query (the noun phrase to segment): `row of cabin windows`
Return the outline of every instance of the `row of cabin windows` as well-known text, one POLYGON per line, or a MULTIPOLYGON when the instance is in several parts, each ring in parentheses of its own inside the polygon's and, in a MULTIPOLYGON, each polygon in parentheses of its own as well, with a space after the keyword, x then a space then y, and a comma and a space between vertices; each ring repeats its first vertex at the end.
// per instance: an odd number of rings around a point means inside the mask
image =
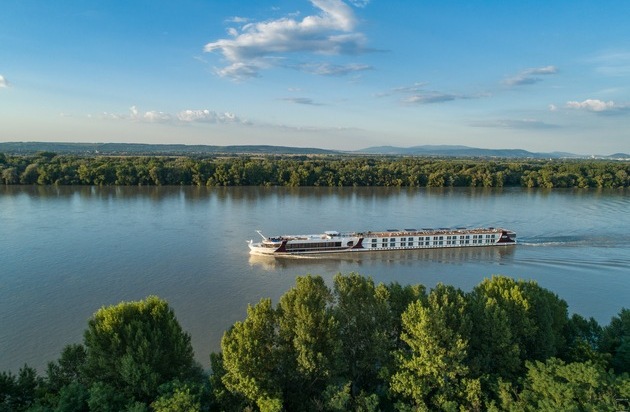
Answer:
MULTIPOLYGON (((434 245, 444 245, 444 236, 432 236, 422 237, 423 236, 417 238, 417 243, 415 237, 401 237, 399 247, 421 246, 430 246, 432 241, 434 245)), ((454 245, 471 244, 471 235, 450 235, 446 237, 446 245, 454 245)), ((496 239, 496 234, 477 235, 472 235, 472 244, 494 243, 496 239)), ((381 247, 397 247, 397 238, 381 238, 381 247)), ((374 238, 371 241, 371 247, 377 247, 378 239, 374 238)))

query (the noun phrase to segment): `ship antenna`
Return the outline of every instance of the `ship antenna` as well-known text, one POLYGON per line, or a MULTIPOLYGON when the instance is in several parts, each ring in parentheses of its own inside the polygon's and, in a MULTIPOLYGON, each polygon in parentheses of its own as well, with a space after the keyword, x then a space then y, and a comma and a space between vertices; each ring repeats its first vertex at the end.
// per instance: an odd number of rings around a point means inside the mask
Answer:
POLYGON ((261 233, 261 230, 256 230, 256 231, 263 239, 264 240, 268 239, 261 233))

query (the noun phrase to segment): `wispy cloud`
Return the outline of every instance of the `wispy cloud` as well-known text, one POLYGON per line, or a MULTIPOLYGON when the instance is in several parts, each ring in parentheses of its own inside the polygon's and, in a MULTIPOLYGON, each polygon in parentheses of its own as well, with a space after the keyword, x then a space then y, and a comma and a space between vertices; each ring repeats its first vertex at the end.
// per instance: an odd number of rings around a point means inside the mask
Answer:
POLYGON ((550 129, 557 128, 560 126, 533 119, 498 119, 500 120, 473 122, 470 126, 477 127, 495 128, 512 129, 536 130, 543 129, 550 129))
POLYGON ((283 98, 279 99, 281 100, 297 104, 306 105, 320 106, 324 104, 318 103, 314 101, 314 100, 310 98, 300 97, 285 97, 287 98, 283 98))
MULTIPOLYGON (((286 55, 304 53, 324 55, 355 55, 367 51, 365 46, 366 40, 365 36, 356 30, 357 19, 350 5, 341 0, 310 0, 313 6, 318 10, 317 14, 306 16, 300 21, 291 16, 262 22, 248 23, 238 28, 230 28, 229 33, 232 38, 222 39, 205 44, 204 52, 220 52, 228 65, 217 70, 217 75, 239 80, 258 76, 261 70, 280 65, 285 60, 286 55)), ((364 5, 368 2, 355 0, 356 5, 364 5)))
POLYGON ((279 98, 278 100, 296 104, 303 105, 321 106, 323 104, 315 102, 313 99, 304 97, 285 97, 283 98, 279 98))
POLYGON ((227 23, 234 23, 241 24, 249 22, 250 19, 245 17, 235 16, 234 16, 227 19, 226 20, 227 23))
POLYGON ((570 109, 582 110, 590 112, 603 113, 615 113, 624 112, 630 110, 630 105, 626 104, 619 104, 612 101, 604 101, 597 99, 587 99, 581 102, 575 101, 570 101, 566 103, 566 107, 570 109))
POLYGON ((344 76, 350 74, 374 69, 372 66, 361 64, 354 64, 340 65, 325 63, 318 63, 316 64, 302 64, 297 67, 301 70, 310 73, 325 76, 344 76))
POLYGON ((608 51, 600 54, 591 60, 596 66, 596 71, 601 74, 613 77, 626 76, 630 75, 630 52, 626 51, 621 51, 608 51))
POLYGON ((455 100, 460 99, 465 99, 470 98, 460 95, 452 94, 433 91, 425 93, 414 94, 404 99, 403 98, 403 102, 411 104, 426 104, 441 103, 455 100))
POLYGON ((558 73, 558 69, 554 66, 550 65, 545 67, 535 68, 529 68, 522 71, 515 75, 509 77, 504 80, 503 83, 508 86, 516 86, 529 85, 537 83, 543 80, 537 76, 553 75, 558 73))
POLYGON ((7 88, 8 86, 8 82, 3 75, 0 75, 0 88, 7 88))
POLYGON ((375 97, 399 96, 399 101, 404 104, 415 105, 435 104, 458 100, 477 99, 490 96, 487 93, 477 94, 453 93, 445 92, 427 89, 428 83, 422 82, 418 82, 411 85, 398 87, 378 94, 375 97))

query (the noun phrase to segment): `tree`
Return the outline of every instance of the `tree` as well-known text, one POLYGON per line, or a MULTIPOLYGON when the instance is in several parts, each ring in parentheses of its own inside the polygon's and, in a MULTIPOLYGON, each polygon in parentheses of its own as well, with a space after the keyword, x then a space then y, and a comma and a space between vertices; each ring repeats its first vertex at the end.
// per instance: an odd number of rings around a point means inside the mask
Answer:
POLYGON ((550 358, 545 363, 538 361, 527 364, 527 375, 524 383, 524 387, 517 400, 518 409, 528 411, 570 411, 606 410, 611 411, 621 410, 619 402, 630 397, 630 379, 627 375, 616 377, 605 371, 603 367, 590 362, 566 364, 557 358, 550 358))
POLYGON ((19 371, 17 376, 10 373, 0 372, 0 411, 24 411, 35 405, 37 398, 37 393, 43 384, 42 379, 38 377, 35 370, 27 365, 24 365, 19 371))
POLYGON ((278 358, 279 358, 277 346, 278 340, 276 329, 275 312, 272 307, 270 299, 262 299, 257 305, 248 307, 246 319, 242 322, 236 322, 231 329, 224 333, 221 344, 223 355, 223 366, 225 370, 222 380, 228 390, 242 395, 262 411, 281 411, 283 395, 277 373, 278 358))
POLYGON ((411 304, 402 316, 403 330, 401 338, 409 348, 398 352, 398 372, 391 377, 391 389, 410 401, 411 406, 419 410, 455 410, 460 407, 477 410, 481 407, 481 390, 478 382, 467 378, 469 370, 465 363, 471 326, 467 311, 467 305, 463 292, 450 286, 439 284, 429 295, 427 302, 417 301, 411 304))
MULTIPOLYGON (((564 336, 567 319, 567 304, 556 295, 541 287, 532 281, 517 281, 504 276, 494 276, 490 279, 486 279, 474 288, 472 292, 474 299, 487 304, 496 305, 495 316, 497 320, 501 317, 507 317, 507 322, 501 321, 502 325, 509 326, 510 338, 513 344, 517 345, 521 366, 527 360, 543 360, 556 355, 565 345, 564 336)), ((504 338, 496 341, 502 345, 509 344, 504 338)))
POLYGON ((347 276, 339 274, 334 277, 334 291, 337 300, 334 315, 339 324, 339 335, 342 342, 342 355, 345 365, 344 375, 351 381, 351 394, 354 398, 362 392, 367 394, 378 393, 384 394, 386 390, 388 375, 393 363, 391 351, 392 347, 391 332, 393 322, 388 304, 389 294, 385 285, 375 286, 371 278, 363 277, 356 273, 352 273, 347 276))
POLYGON ((2 170, 2 179, 4 183, 8 185, 17 183, 18 181, 18 176, 17 169, 14 167, 9 167, 2 170))
POLYGON ((147 403, 155 399, 160 385, 174 379, 187 380, 199 375, 200 371, 194 362, 190 336, 182 330, 172 310, 165 301, 155 296, 151 296, 144 300, 135 302, 124 302, 114 306, 104 307, 95 313, 88 323, 88 328, 84 335, 84 342, 87 353, 85 369, 88 382, 101 383, 100 394, 107 393, 123 394, 128 399, 147 403))
POLYGON ((611 365, 614 369, 616 373, 630 373, 630 309, 623 308, 618 315, 612 318, 610 323, 603 331, 600 346, 600 350, 611 355, 611 365))
POLYGON ((286 373, 285 395, 288 409, 307 409, 307 405, 318 399, 327 386, 336 378, 341 366, 341 341, 338 335, 338 323, 333 316, 332 308, 333 296, 321 277, 306 276, 297 278, 295 286, 281 297, 278 307, 278 322, 282 368, 286 373))
POLYGON ((58 392, 62 388, 74 382, 84 384, 86 383, 83 377, 83 370, 86 361, 87 355, 85 347, 79 344, 66 345, 62 351, 60 358, 57 362, 50 362, 47 367, 47 383, 49 391, 58 392))

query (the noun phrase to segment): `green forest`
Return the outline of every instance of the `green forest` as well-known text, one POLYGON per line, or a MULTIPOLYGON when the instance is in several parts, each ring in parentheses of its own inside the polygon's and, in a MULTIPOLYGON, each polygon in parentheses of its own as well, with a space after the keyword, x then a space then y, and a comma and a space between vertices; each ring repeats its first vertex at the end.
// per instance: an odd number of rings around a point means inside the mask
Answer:
POLYGON ((534 282, 499 276, 485 279, 468 292, 441 283, 429 291, 424 285, 376 284, 371 278, 352 273, 336 275, 329 285, 321 276, 300 276, 275 305, 267 298, 247 307, 247 315, 223 334, 220 353, 211 354, 211 371, 205 371, 195 362, 189 335, 180 327, 174 312, 165 301, 155 296, 101 308, 89 319, 82 343, 67 345, 58 359, 50 362, 42 375, 26 364, 17 374, 0 372, 0 411, 545 411, 621 411, 630 409, 630 310, 623 309, 605 326, 576 314, 569 316, 567 302, 534 282))
POLYGON ((499 187, 588 188, 630 188, 630 162, 603 160, 466 159, 448 158, 320 155, 304 156, 247 156, 243 155, 204 157, 122 156, 93 156, 61 155, 51 152, 41 152, 29 156, 0 154, 0 181, 7 185, 96 185, 151 186, 168 185, 222 186, 326 186, 447 187, 499 187))

